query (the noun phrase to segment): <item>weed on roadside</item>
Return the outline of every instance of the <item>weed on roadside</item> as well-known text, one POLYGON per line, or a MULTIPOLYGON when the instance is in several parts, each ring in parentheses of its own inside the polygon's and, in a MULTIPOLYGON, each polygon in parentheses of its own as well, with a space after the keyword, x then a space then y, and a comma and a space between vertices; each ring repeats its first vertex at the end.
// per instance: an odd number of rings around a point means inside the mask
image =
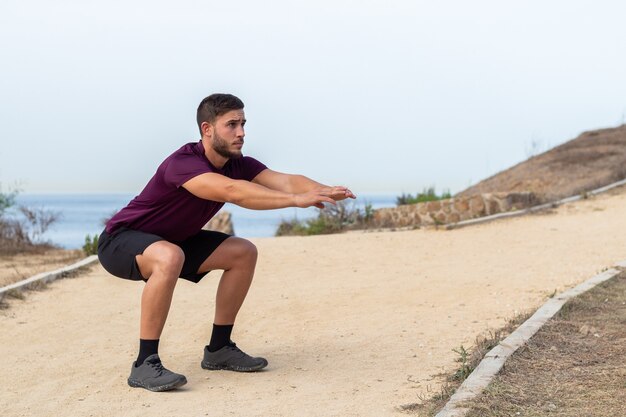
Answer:
POLYGON ((478 365, 489 351, 495 347, 531 316, 531 312, 525 312, 515 316, 507 321, 503 327, 497 330, 490 330, 476 337, 474 346, 468 349, 462 345, 458 348, 452 349, 458 356, 455 361, 460 364, 457 368, 445 374, 438 375, 443 378, 443 382, 437 392, 431 392, 428 386, 426 394, 421 395, 417 395, 418 402, 398 406, 397 410, 404 413, 433 417, 443 407, 458 388, 478 365))
POLYGON ((508 359, 506 365, 480 396, 461 405, 469 409, 467 417, 534 416, 580 416, 591 417, 626 416, 626 404, 623 400, 626 389, 626 371, 624 367, 623 353, 626 348, 626 273, 623 273, 568 301, 559 312, 551 319, 521 348, 508 359))

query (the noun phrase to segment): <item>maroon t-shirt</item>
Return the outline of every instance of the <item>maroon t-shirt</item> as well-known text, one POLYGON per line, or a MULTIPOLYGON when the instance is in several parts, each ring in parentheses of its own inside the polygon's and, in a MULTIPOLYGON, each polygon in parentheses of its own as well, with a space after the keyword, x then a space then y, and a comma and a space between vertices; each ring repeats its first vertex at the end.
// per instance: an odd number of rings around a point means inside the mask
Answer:
POLYGON ((107 233, 112 233, 120 227, 124 227, 158 235, 168 241, 180 242, 198 233, 205 224, 217 213, 224 203, 199 198, 182 187, 184 183, 200 174, 209 173, 217 173, 233 179, 250 181, 267 167, 256 159, 244 156, 236 159, 230 159, 221 170, 213 166, 205 156, 203 144, 199 142, 186 144, 164 160, 141 193, 107 222, 106 229, 107 233))

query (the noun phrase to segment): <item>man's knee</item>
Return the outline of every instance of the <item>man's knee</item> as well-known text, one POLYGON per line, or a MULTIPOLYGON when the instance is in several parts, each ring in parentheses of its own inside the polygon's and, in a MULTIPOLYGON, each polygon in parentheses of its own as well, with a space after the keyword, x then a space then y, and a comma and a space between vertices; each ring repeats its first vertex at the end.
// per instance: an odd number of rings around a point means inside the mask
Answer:
POLYGON ((256 263, 258 255, 258 251, 256 246, 251 242, 245 239, 239 238, 231 238, 238 240, 234 242, 231 255, 233 258, 235 260, 248 263, 256 263))
POLYGON ((162 268, 169 269, 179 272, 181 270, 185 260, 185 255, 181 248, 176 245, 171 244, 165 249, 157 261, 157 262, 162 268))
POLYGON ((171 243, 163 241, 159 241, 149 246, 142 255, 138 256, 137 259, 142 274, 145 278, 149 278, 154 272, 159 272, 166 277, 172 277, 172 279, 177 279, 185 260, 185 255, 180 247, 171 243))

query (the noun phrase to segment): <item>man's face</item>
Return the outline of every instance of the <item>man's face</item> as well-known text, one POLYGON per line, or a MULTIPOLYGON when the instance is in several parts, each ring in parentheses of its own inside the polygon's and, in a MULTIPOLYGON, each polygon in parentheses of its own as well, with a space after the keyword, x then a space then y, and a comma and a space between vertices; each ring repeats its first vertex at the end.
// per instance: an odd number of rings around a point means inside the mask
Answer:
POLYGON ((238 158, 242 156, 241 150, 243 146, 245 133, 244 126, 246 122, 245 115, 243 110, 232 110, 218 117, 213 125, 213 129, 212 146, 216 153, 225 158, 234 159, 238 158))

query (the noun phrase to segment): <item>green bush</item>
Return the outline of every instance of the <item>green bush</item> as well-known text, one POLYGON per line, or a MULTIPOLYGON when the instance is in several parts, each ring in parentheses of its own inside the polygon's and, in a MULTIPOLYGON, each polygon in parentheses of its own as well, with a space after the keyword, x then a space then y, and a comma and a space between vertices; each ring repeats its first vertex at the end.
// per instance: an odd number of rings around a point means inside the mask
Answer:
POLYGON ((277 236, 298 235, 302 236, 338 233, 345 230, 352 229, 362 229, 368 227, 372 220, 374 211, 371 204, 366 204, 363 210, 360 209, 351 204, 342 201, 334 205, 329 205, 323 209, 319 209, 317 217, 303 221, 295 219, 289 220, 283 220, 279 225, 275 235, 277 236))
POLYGON ((452 197, 449 190, 444 190, 441 195, 437 195, 434 187, 425 188, 421 193, 417 193, 415 196, 408 194, 403 193, 398 197, 396 199, 396 205, 401 206, 399 205, 413 204, 431 201, 435 201, 439 200, 448 199, 452 197))
POLYGON ((97 254, 98 236, 99 235, 95 234, 91 238, 89 234, 85 236, 85 242, 82 248, 82 249, 86 256, 94 255, 97 254))
POLYGON ((295 219, 291 220, 283 220, 279 225, 275 233, 275 236, 304 235, 307 235, 306 229, 306 225, 302 222, 295 219))
POLYGON ((17 190, 12 190, 6 193, 2 191, 2 187, 0 184, 0 217, 2 217, 7 209, 15 205, 15 199, 18 193, 17 190))

